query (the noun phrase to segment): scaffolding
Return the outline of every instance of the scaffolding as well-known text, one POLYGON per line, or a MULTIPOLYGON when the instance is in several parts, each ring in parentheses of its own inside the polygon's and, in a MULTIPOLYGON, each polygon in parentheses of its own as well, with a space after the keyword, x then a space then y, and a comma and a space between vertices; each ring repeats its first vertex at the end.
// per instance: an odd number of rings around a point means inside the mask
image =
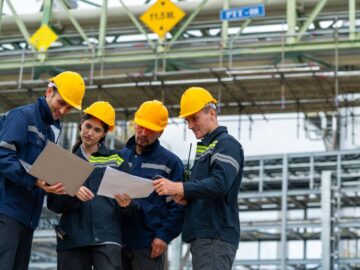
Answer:
MULTIPOLYGON (((41 14, 18 15, 13 7, 11 16, 7 14, 0 17, 1 34, 0 39, 0 114, 22 104, 32 102, 43 91, 48 77, 66 69, 77 71, 84 75, 88 90, 84 104, 90 104, 93 100, 106 99, 112 100, 117 112, 117 117, 126 120, 143 101, 156 98, 162 100, 170 109, 171 115, 177 115, 180 94, 189 86, 196 85, 210 89, 220 102, 223 115, 241 114, 245 115, 292 112, 308 113, 313 112, 333 112, 345 107, 359 106, 359 100, 354 94, 359 94, 360 72, 358 50, 360 43, 355 0, 344 1, 326 0, 317 1, 307 0, 288 0, 264 1, 267 12, 267 17, 231 22, 217 20, 221 8, 258 3, 251 0, 244 1, 236 0, 231 1, 207 0, 192 2, 181 1, 177 3, 189 16, 163 40, 159 40, 152 34, 147 33, 143 26, 139 24, 137 17, 146 11, 147 5, 126 7, 125 1, 119 1, 119 6, 108 8, 107 1, 85 12, 61 5, 61 10, 52 11, 52 1, 46 0, 41 14), (49 24, 58 33, 59 39, 47 52, 37 52, 27 42, 27 37, 38 28, 41 22, 49 24)), ((0 7, 11 4, 11 0, 2 0, 0 7)), ((78 119, 69 117, 68 122, 78 119)))
MULTIPOLYGON (((256 157, 248 157, 245 162, 244 175, 238 198, 240 210, 240 216, 241 238, 233 269, 326 269, 330 270, 343 269, 358 269, 360 265, 360 207, 360 151, 331 151, 327 152, 275 155, 256 157)), ((55 235, 47 220, 56 223, 58 217, 44 208, 39 227, 35 233, 31 263, 31 269, 51 269, 56 268, 55 235)), ((188 252, 188 245, 172 247, 170 259, 170 270, 173 264, 182 265, 183 269, 192 269, 188 252), (175 257, 180 252, 183 256, 175 257), (174 258, 181 260, 176 262, 174 258)))
MULTIPOLYGON (((119 6, 109 8, 106 0, 87 12, 74 9, 67 0, 59 0, 61 10, 53 11, 53 1, 45 0, 41 14, 18 15, 14 6, 9 14, 3 14, 4 7, 12 7, 12 0, 0 0, 0 114, 15 107, 32 102, 46 90, 47 78, 68 68, 84 75, 87 87, 84 106, 96 100, 111 100, 117 114, 118 124, 125 132, 120 141, 126 138, 128 123, 137 107, 145 100, 158 99, 165 103, 172 117, 178 114, 180 96, 186 88, 195 85, 208 88, 219 101, 220 114, 242 116, 252 119, 267 119, 269 113, 300 113, 309 124, 306 128, 311 130, 324 140, 327 149, 339 149, 339 128, 356 117, 356 113, 345 111, 360 106, 360 60, 359 56, 360 38, 358 18, 360 14, 356 9, 356 0, 341 1, 331 0, 264 0, 267 17, 234 22, 218 21, 219 9, 253 4, 261 1, 245 0, 203 0, 194 2, 180 1, 176 4, 189 15, 162 41, 136 23, 137 17, 146 11, 148 5, 127 7, 124 1, 119 1, 119 6), (49 24, 57 33, 60 39, 46 52, 37 52, 26 40, 42 23, 49 24)), ((322 153, 294 154, 257 157, 247 157, 243 182, 239 195, 240 216, 242 232, 240 248, 233 269, 356 269, 360 268, 359 239, 359 178, 360 168, 358 151, 333 151, 322 153), (252 256, 245 256, 250 249, 252 256)), ((46 219, 56 222, 56 216, 44 209, 40 227, 35 233, 30 269, 54 269, 56 265, 55 236, 46 219)), ((76 136, 76 124, 81 116, 75 111, 65 119, 63 145, 69 147, 76 136)), ((187 246, 177 244, 172 255, 176 264, 183 269, 190 268, 190 254, 187 246)), ((116 138, 111 138, 112 147, 118 147, 116 138)))
POLYGON ((239 195, 240 216, 242 233, 239 253, 233 269, 358 269, 360 262, 358 245, 359 239, 359 214, 358 210, 360 185, 359 179, 360 171, 359 151, 332 151, 323 153, 291 154, 247 158, 243 181, 239 195), (245 259, 246 255, 241 254, 249 244, 255 244, 257 253, 249 259, 245 259), (271 250, 266 253, 266 249, 275 248, 276 253, 271 256, 271 250))

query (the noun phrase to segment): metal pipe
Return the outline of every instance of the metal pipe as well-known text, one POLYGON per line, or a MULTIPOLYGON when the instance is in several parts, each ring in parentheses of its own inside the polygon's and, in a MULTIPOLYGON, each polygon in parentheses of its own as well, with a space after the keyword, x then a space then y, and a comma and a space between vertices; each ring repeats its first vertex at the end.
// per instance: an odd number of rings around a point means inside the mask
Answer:
POLYGON ((80 1, 93 6, 97 7, 101 7, 101 6, 97 4, 90 1, 84 0, 78 0, 80 1))
MULTIPOLYGON (((78 10, 71 10, 69 11, 78 22, 84 27, 91 24, 93 25, 98 23, 101 12, 101 8, 96 8, 92 9, 88 9, 84 13, 84 9, 78 10)), ((202 20, 207 19, 218 20, 219 16, 219 10, 221 10, 223 6, 223 0, 208 0, 206 5, 202 9, 198 17, 202 20)), ((111 7, 108 12, 108 24, 116 24, 117 27, 126 26, 128 25, 127 13, 123 7, 111 7)), ((267 16, 272 16, 286 13, 286 6, 287 0, 267 0, 265 3, 267 16)), ((40 23, 41 19, 38 12, 34 14, 25 14, 20 16, 29 29, 37 27, 40 23)), ((71 21, 65 12, 61 11, 55 11, 52 16, 53 20, 61 23, 62 27, 71 26, 71 21)), ((341 7, 344 7, 345 1, 329 0, 324 10, 330 12, 341 10, 341 7)), ((185 13, 189 14, 193 12, 197 2, 191 2, 184 1, 176 3, 185 13)), ((3 21, 3 28, 9 31, 14 30, 16 27, 15 19, 11 16, 4 16, 3 21)), ((149 5, 140 5, 136 6, 130 6, 129 9, 133 15, 137 17, 143 14, 149 7, 149 5)), ((258 4, 260 0, 231 0, 230 2, 231 6, 244 6, 258 4)), ((318 3, 318 0, 302 0, 306 8, 310 9, 318 3)))

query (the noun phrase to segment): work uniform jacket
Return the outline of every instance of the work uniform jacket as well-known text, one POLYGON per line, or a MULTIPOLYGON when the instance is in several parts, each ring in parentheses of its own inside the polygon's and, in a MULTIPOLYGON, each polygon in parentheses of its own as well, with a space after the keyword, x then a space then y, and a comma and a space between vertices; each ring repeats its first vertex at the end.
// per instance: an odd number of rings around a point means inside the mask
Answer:
POLYGON ((198 143, 197 148, 195 161, 191 171, 189 181, 184 183, 184 195, 188 203, 184 223, 182 235, 184 241, 189 242, 197 238, 202 238, 219 239, 238 246, 240 235, 238 196, 242 176, 244 160, 243 148, 237 140, 227 133, 226 127, 219 126, 212 132, 208 134, 198 143))
MULTIPOLYGON (((185 207, 167 199, 168 197, 159 195, 153 191, 147 198, 137 199, 133 200, 132 205, 125 211, 123 224, 125 248, 131 249, 150 248, 153 239, 158 238, 168 243, 180 234, 183 222, 185 207)), ((151 179, 157 176, 161 176, 169 179, 173 181, 182 181, 183 177, 184 169, 182 162, 178 157, 160 145, 158 139, 145 151, 140 155, 136 154, 135 147, 136 147, 134 135, 127 143, 125 148, 121 149, 121 153, 129 163, 133 175, 151 179)))
POLYGON ((9 111, 0 120, 0 213, 16 220, 33 230, 37 227, 42 209, 45 192, 41 189, 35 186, 37 179, 26 172, 19 160, 23 160, 27 163, 32 164, 45 147, 48 140, 56 142, 61 129, 59 120, 54 121, 49 107, 44 97, 40 97, 36 103, 19 107, 9 111))
MULTIPOLYGON (((62 214, 59 225, 61 229, 66 235, 63 239, 57 237, 57 251, 60 251, 78 247, 108 243, 122 245, 122 209, 114 199, 102 196, 96 195, 107 165, 122 171, 129 172, 129 168, 127 162, 116 152, 112 150, 108 150, 102 143, 98 151, 92 154, 88 161, 96 167, 84 184, 84 185, 94 193, 95 197, 91 200, 84 202, 74 196, 49 194, 47 201, 48 208, 58 214, 62 214)), ((86 160, 86 157, 80 146, 75 150, 74 154, 86 160)))

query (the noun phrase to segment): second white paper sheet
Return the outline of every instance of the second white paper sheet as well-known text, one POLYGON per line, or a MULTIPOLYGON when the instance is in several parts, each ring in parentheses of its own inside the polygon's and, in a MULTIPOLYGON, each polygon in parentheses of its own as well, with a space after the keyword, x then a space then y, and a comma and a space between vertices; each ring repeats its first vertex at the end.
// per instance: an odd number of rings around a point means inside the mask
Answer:
POLYGON ((137 198, 141 198, 149 196, 151 192, 153 192, 154 188, 152 184, 152 180, 147 179, 131 175, 112 168, 107 166, 100 185, 97 194, 108 197, 113 198, 116 193, 122 194, 126 193, 133 199, 137 198))

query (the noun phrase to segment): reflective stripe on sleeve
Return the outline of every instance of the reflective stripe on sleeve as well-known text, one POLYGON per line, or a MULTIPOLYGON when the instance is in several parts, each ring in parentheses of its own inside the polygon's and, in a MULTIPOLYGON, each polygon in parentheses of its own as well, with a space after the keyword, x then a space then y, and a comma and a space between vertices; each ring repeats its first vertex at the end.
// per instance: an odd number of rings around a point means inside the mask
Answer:
POLYGON ((0 147, 2 147, 10 150, 17 151, 16 146, 13 144, 8 143, 4 141, 0 141, 0 147))
POLYGON ((218 153, 215 153, 211 158, 210 164, 211 164, 216 160, 220 161, 221 162, 227 163, 233 166, 236 170, 236 172, 238 172, 240 167, 237 161, 232 157, 231 156, 218 153))

